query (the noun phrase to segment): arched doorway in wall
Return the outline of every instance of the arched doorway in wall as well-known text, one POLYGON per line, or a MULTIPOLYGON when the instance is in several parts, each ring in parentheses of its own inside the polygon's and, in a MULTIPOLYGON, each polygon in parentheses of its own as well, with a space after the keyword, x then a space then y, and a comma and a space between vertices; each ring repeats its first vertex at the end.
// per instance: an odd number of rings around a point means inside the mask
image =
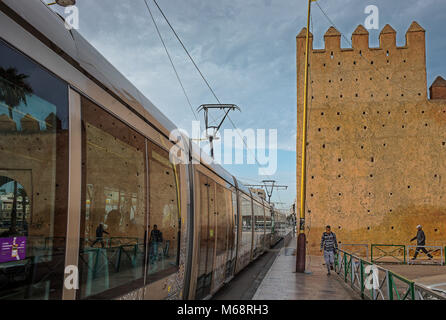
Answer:
POLYGON ((30 191, 27 190, 22 183, 11 176, 0 174, 0 238, 23 236, 28 236, 28 230, 30 222, 31 212, 31 204, 30 191))

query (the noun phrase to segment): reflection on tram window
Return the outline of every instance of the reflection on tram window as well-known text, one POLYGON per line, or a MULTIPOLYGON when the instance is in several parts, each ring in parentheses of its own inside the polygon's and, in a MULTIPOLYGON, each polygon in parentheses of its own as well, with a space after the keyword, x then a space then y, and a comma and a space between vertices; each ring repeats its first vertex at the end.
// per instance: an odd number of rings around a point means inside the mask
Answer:
MULTIPOLYGON (((30 219, 30 199, 22 185, 17 181, 5 176, 0 176, 0 215, 1 219, 0 224, 0 239, 15 236, 28 236, 28 222, 30 219)), ((0 253, 0 261, 10 258, 10 257, 3 258, 0 253)))
POLYGON ((149 201, 150 205, 149 216, 149 251, 148 280, 152 281, 156 279, 158 274, 175 271, 178 264, 178 259, 180 214, 178 201, 179 197, 179 177, 178 168, 171 163, 169 159, 169 153, 154 144, 150 143, 149 158, 149 179, 150 183, 149 192, 150 196, 149 201))
POLYGON ((264 244, 265 248, 267 248, 271 246, 271 240, 272 242, 271 233, 271 222, 272 224, 271 217, 271 213, 269 209, 270 208, 264 207, 265 215, 265 220, 264 224, 265 232, 265 240, 264 244))
POLYGON ((230 214, 232 210, 231 190, 224 187, 219 184, 216 184, 216 243, 216 248, 213 279, 213 289, 215 290, 221 286, 222 286, 225 280, 226 270, 229 267, 228 262, 228 254, 230 254, 230 248, 228 248, 228 235, 230 231, 230 214))
POLYGON ((239 256, 240 258, 240 265, 244 266, 249 262, 251 253, 252 241, 252 206, 251 201, 246 195, 241 195, 241 202, 242 224, 242 238, 240 252, 239 256))
POLYGON ((234 189, 231 192, 232 210, 229 210, 228 214, 230 215, 229 220, 229 225, 230 225, 228 233, 228 254, 230 255, 228 265, 226 272, 226 277, 228 278, 234 274, 235 270, 235 264, 237 236, 238 217, 237 210, 237 195, 234 189))
POLYGON ((257 256, 263 248, 264 238, 264 214, 263 207, 256 202, 254 200, 254 216, 255 220, 254 239, 254 256, 257 256))
POLYGON ((144 239, 146 222, 146 184, 145 139, 129 127, 86 99, 82 97, 82 139, 83 143, 82 198, 83 205, 81 223, 79 263, 80 285, 80 297, 108 298, 129 291, 129 285, 142 286, 145 254, 146 250, 144 239))
POLYGON ((68 149, 68 86, 64 83, 0 40, 0 225, 0 299, 61 299, 65 254, 65 246, 67 218, 66 201, 67 197, 68 149))
POLYGON ((195 299, 202 299, 209 295, 211 291, 212 281, 212 273, 214 261, 215 235, 215 214, 215 182, 202 173, 199 173, 199 193, 200 197, 199 208, 199 214, 196 218, 199 223, 199 240, 197 244, 198 249, 198 270, 196 282, 196 286, 195 299))

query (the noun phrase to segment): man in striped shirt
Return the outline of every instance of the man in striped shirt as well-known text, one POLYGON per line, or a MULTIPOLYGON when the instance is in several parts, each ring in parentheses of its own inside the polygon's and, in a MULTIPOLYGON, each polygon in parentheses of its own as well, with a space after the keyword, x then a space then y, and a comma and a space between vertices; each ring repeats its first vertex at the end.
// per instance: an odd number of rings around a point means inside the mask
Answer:
POLYGON ((327 275, 330 275, 330 269, 333 270, 334 264, 334 256, 338 248, 338 246, 336 236, 332 231, 331 233, 331 228, 328 224, 326 227, 326 231, 322 235, 320 251, 322 252, 323 249, 325 263, 327 267, 328 272, 327 275))

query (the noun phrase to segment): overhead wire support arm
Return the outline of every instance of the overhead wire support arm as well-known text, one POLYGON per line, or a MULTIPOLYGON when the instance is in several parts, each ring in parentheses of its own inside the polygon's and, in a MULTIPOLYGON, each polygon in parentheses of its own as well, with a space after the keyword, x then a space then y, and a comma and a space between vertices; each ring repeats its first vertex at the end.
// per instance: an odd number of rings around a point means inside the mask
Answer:
POLYGON ((217 126, 215 128, 217 132, 221 127, 224 121, 227 117, 230 111, 232 111, 239 110, 241 113, 241 109, 236 105, 232 104, 202 104, 197 110, 197 112, 204 111, 205 113, 205 123, 207 129, 208 127, 208 113, 209 109, 215 109, 226 110, 225 114, 223 118, 217 126))
POLYGON ((264 188, 266 193, 268 197, 268 203, 271 204, 271 199, 274 189, 279 190, 287 190, 288 186, 284 185, 276 185, 276 180, 263 180, 262 183, 264 184, 250 185, 244 185, 247 187, 257 188, 259 187, 264 188))
POLYGON ((211 157, 214 158, 213 141, 215 138, 215 136, 220 129, 222 125, 227 117, 229 112, 237 110, 241 112, 241 109, 237 105, 233 104, 202 104, 197 110, 197 112, 203 111, 205 120, 206 134, 210 144, 211 157), (213 126, 209 125, 209 110, 214 110, 212 109, 217 109, 226 111, 224 116, 218 125, 213 126), (213 129, 213 133, 208 134, 208 129, 213 129))

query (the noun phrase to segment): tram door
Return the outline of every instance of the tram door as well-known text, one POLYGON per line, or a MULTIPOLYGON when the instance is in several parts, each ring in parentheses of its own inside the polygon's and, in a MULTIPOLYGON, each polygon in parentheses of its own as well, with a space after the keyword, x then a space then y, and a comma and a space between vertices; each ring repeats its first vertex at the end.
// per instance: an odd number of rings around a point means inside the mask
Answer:
POLYGON ((197 281, 195 299, 202 299, 209 295, 211 291, 213 268, 215 245, 215 182, 205 176, 206 175, 199 174, 200 188, 200 212, 199 216, 200 222, 199 251, 198 255, 199 267, 197 277, 197 281))

